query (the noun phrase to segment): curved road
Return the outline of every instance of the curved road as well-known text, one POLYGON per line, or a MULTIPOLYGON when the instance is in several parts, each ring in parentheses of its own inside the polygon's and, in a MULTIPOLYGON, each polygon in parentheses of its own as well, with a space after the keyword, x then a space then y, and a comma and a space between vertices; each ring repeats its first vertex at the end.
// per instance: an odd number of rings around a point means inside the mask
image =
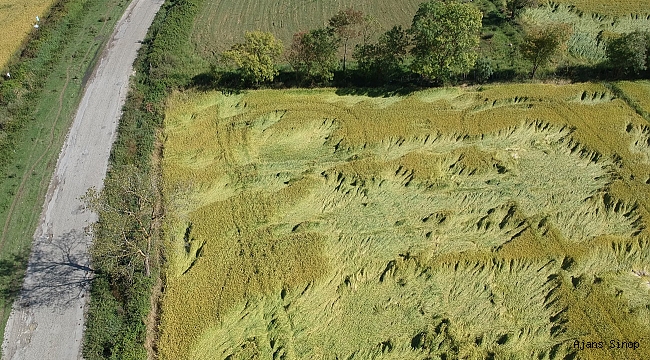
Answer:
POLYGON ((6 328, 2 347, 3 359, 80 359, 85 314, 90 276, 88 248, 92 238, 87 232, 88 225, 96 220, 96 215, 84 209, 81 198, 91 186, 101 189, 107 166, 110 150, 116 134, 117 126, 126 97, 133 63, 141 42, 164 0, 133 0, 117 25, 86 87, 73 123, 59 157, 53 177, 50 183, 39 225, 34 235, 33 247, 20 297, 14 304, 6 328))

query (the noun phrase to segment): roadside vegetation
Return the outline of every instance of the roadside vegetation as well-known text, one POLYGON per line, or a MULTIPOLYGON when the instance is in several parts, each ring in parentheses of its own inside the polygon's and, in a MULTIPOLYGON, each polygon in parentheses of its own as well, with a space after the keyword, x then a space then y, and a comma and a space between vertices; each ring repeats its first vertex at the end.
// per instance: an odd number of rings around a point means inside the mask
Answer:
POLYGON ((3 331, 14 299, 20 290, 34 234, 51 176, 66 134, 74 116, 86 79, 92 71, 99 54, 112 32, 114 25, 126 6, 126 1, 114 0, 91 1, 81 0, 57 1, 48 13, 41 13, 39 30, 31 33, 29 39, 12 60, 4 67, 3 74, 10 73, 10 78, 0 76, 0 179, 0 280, 0 327, 3 331))
POLYGON ((113 146, 104 188, 101 193, 90 191, 86 197, 87 203, 99 214, 99 221, 93 227, 95 239, 91 252, 95 272, 84 340, 83 354, 85 359, 144 359, 156 353, 158 298, 164 279, 163 265, 164 259, 159 222, 162 216, 159 164, 162 149, 158 131, 162 125, 165 99, 172 90, 187 87, 193 80, 188 75, 197 63, 197 59, 188 55, 191 24, 198 9, 197 4, 190 0, 166 2, 155 18, 134 65, 135 73, 119 125, 117 139, 113 146))

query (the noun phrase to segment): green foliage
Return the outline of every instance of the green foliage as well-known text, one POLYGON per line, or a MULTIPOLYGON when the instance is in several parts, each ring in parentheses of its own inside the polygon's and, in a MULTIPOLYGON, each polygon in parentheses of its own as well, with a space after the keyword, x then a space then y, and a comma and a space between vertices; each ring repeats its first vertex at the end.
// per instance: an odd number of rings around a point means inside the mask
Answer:
POLYGON ((565 49, 566 43, 569 38, 571 33, 569 25, 562 24, 543 27, 531 27, 527 29, 523 44, 521 46, 521 50, 523 57, 532 63, 531 78, 534 78, 536 73, 539 68, 547 65, 551 60, 565 49))
POLYGON ((281 42, 276 39, 273 34, 266 32, 255 31, 246 33, 244 42, 233 45, 229 51, 224 52, 223 57, 228 61, 235 63, 239 71, 244 82, 258 84, 262 82, 271 82, 278 73, 277 63, 283 50, 283 46, 281 42))
POLYGON ((316 82, 333 80, 334 72, 338 67, 338 60, 336 54, 339 44, 339 40, 332 29, 317 29, 306 32, 301 32, 294 35, 292 44, 287 55, 288 61, 294 69, 299 75, 316 82))
POLYGON ((406 57, 409 43, 407 32, 400 26, 394 26, 392 29, 381 35, 377 43, 360 45, 355 48, 354 56, 357 61, 358 68, 367 78, 383 81, 389 81, 394 80, 396 76, 402 72, 402 67, 406 57))
POLYGON ((647 69, 650 52, 650 33, 646 32, 634 31, 633 33, 626 34, 610 39, 607 43, 606 52, 608 61, 612 67, 617 69, 619 73, 628 74, 638 74, 642 71, 647 69))
POLYGON ((473 67, 477 57, 477 50, 479 43, 482 15, 481 11, 471 4, 452 2, 429 1, 421 4, 413 20, 412 26, 410 31, 413 36, 413 46, 412 53, 414 57, 411 68, 416 73, 433 80, 448 81, 454 76, 468 72, 473 67))
POLYGON ((474 70, 475 79, 481 83, 488 81, 493 74, 493 70, 490 58, 483 57, 478 59, 475 65, 474 70))

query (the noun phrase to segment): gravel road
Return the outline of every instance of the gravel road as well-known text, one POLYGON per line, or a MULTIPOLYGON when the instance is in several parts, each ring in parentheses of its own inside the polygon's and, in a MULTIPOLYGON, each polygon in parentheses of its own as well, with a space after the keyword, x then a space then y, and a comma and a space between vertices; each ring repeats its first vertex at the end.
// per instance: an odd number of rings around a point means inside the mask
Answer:
POLYGON ((128 90, 128 84, 137 51, 163 0, 133 0, 118 23, 94 72, 87 84, 73 123, 59 157, 53 177, 50 183, 39 225, 34 235, 33 247, 20 298, 14 304, 6 327, 2 349, 3 359, 80 359, 84 322, 90 279, 88 248, 92 238, 86 231, 91 223, 96 220, 96 215, 85 209, 80 198, 91 187, 101 188, 107 167, 109 155, 128 90))

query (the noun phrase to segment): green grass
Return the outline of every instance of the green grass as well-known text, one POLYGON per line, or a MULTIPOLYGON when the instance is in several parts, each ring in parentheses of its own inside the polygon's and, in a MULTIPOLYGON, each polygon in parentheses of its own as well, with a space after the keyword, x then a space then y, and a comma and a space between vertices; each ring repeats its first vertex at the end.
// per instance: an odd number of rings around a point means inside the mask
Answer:
POLYGON ((57 158, 83 89, 85 78, 91 71, 97 59, 98 52, 112 32, 115 23, 126 6, 126 2, 122 0, 91 2, 82 0, 68 2, 56 10, 56 21, 43 21, 52 28, 45 29, 46 33, 27 46, 35 57, 23 59, 11 69, 19 69, 15 73, 19 86, 19 96, 9 100, 0 111, 5 127, 0 140, 2 147, 9 150, 2 159, 0 190, 0 225, 2 229, 0 245, 0 290, 3 295, 0 299, 1 321, 0 325, 3 330, 13 301, 22 284, 22 277, 31 245, 31 241, 40 215, 46 192, 57 158))
MULTIPOLYGON (((164 133, 163 183, 166 213, 167 284, 162 305, 160 355, 162 359, 205 358, 347 358, 408 359, 445 354, 461 358, 514 357, 560 359, 572 352, 573 340, 607 341, 611 338, 649 339, 646 278, 648 195, 646 180, 650 175, 650 162, 640 152, 647 151, 648 143, 637 138, 648 135, 643 118, 599 84, 578 84, 562 86, 537 84, 460 89, 434 89, 393 98, 341 95, 330 89, 271 91, 254 91, 233 96, 211 91, 176 93, 168 100, 164 133)), ((647 353, 614 352, 580 353, 580 357, 596 359, 646 357, 647 353)))

